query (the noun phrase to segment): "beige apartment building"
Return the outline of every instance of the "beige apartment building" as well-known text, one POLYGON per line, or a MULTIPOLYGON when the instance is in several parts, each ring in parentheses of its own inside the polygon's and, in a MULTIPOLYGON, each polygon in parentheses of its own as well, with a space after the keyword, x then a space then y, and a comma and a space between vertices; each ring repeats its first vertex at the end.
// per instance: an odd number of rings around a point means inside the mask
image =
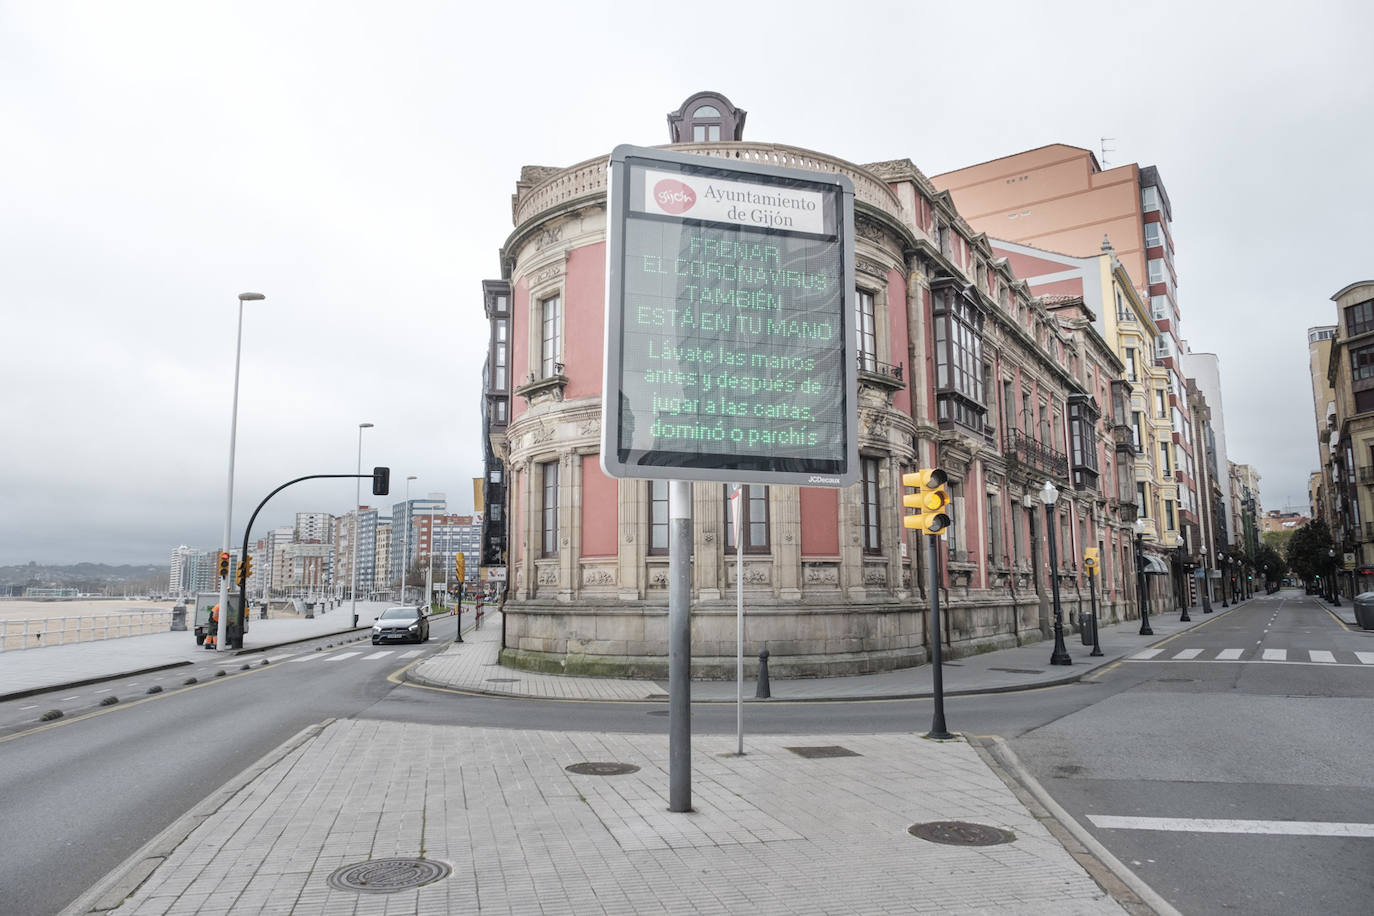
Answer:
POLYGON ((1343 591, 1367 590, 1374 572, 1374 453, 1374 279, 1350 284, 1331 297, 1337 306, 1338 323, 1331 344, 1326 376, 1334 397, 1334 412, 1328 413, 1326 451, 1323 464, 1324 477, 1328 484, 1328 501, 1332 534, 1339 557, 1353 555, 1341 583, 1343 591))

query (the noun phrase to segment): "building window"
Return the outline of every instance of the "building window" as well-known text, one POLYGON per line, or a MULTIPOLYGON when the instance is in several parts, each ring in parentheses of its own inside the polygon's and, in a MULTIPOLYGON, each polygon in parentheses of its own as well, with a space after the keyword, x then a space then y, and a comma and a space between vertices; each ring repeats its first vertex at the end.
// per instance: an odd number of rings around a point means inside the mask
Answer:
POLYGON ((986 497, 988 536, 988 559, 990 564, 994 566, 1003 566, 1003 534, 1001 524, 1001 506, 999 500, 999 495, 995 492, 987 492, 986 497))
POLYGON ((1175 515, 1175 505, 1174 500, 1164 499, 1165 515, 1166 528, 1170 531, 1176 530, 1175 515))
POLYGON ((497 423, 507 423, 507 403, 504 398, 494 401, 493 410, 493 420, 497 423))
POLYGON ((864 371, 876 371, 876 359, 877 355, 875 325, 874 297, 870 292, 859 290, 856 297, 856 318, 859 368, 864 371))
POLYGON ((879 490, 879 474, 880 462, 877 458, 865 457, 861 459, 862 504, 863 510, 863 552, 869 554, 877 554, 881 552, 879 490))
POLYGON ((1163 388, 1155 389, 1156 400, 1157 418, 1164 419, 1168 418, 1167 399, 1167 393, 1163 388))
POLYGON ((695 109, 691 117, 694 142, 715 142, 721 140, 721 112, 713 106, 703 105, 695 109), (714 123, 702 119, 717 119, 714 123))
POLYGON ((562 320, 561 297, 556 295, 541 301, 540 306, 542 327, 541 350, 541 378, 560 374, 561 354, 561 328, 562 320))
POLYGON ((1142 481, 1137 481, 1136 485, 1137 491, 1137 504, 1139 517, 1144 518, 1149 518, 1146 487, 1146 483, 1142 481))
POLYGON ((1172 473, 1172 464, 1170 458, 1170 444, 1166 442, 1161 444, 1161 469, 1163 477, 1167 479, 1171 477, 1172 473))
POLYGON ((1147 248, 1152 247, 1158 247, 1164 245, 1164 237, 1161 224, 1157 222, 1147 222, 1145 225, 1145 243, 1147 248))
POLYGON ((1163 259, 1156 258, 1148 260, 1147 267, 1148 281, 1152 284, 1167 282, 1167 269, 1163 259))
POLYGON ((651 480, 649 484, 649 538, 648 553, 652 555, 663 555, 668 553, 669 547, 668 480, 651 480))
POLYGON ((984 397, 984 378, 982 352, 983 314, 966 297, 949 285, 933 291, 935 307, 934 321, 938 418, 942 421, 952 421, 978 432, 982 431, 986 412, 984 397))
POLYGON ((1165 320, 1171 318, 1172 312, 1167 295, 1154 295, 1150 297, 1151 311, 1152 318, 1156 320, 1165 320))
POLYGON ((1345 310, 1347 335, 1353 336, 1374 330, 1374 300, 1368 300, 1349 307, 1345 310))
POLYGON ((541 555, 545 557, 557 556, 558 548, 559 480, 558 482, 559 462, 555 460, 540 464, 542 490, 541 517, 542 536, 541 555))
MULTIPOLYGON (((758 485, 744 485, 741 497, 741 522, 744 534, 743 549, 744 553, 766 553, 770 550, 769 536, 767 487, 758 485)), ((725 506, 727 522, 727 550, 732 552, 736 550, 736 534, 733 524, 733 515, 730 504, 730 487, 725 487, 725 506)))
POLYGON ((1125 360, 1126 378, 1130 381, 1137 381, 1136 354, 1136 349, 1128 346, 1125 350, 1125 360))
POLYGON ((1161 207, 1159 193, 1157 187, 1152 186, 1142 188, 1142 208, 1144 212, 1159 211, 1161 207))
POLYGON ((1353 380, 1358 381, 1374 377, 1374 344, 1350 349, 1350 357, 1353 375, 1353 380))
POLYGON ((496 320, 496 340, 494 348, 492 387, 497 390, 504 390, 506 386, 507 358, 507 323, 505 319, 496 320))

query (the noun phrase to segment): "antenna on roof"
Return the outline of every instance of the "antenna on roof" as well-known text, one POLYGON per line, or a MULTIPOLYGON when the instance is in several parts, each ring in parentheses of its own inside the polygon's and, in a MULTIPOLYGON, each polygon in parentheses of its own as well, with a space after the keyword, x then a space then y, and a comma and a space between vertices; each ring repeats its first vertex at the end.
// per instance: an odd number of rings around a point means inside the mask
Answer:
POLYGON ((1115 148, 1107 148, 1104 144, 1108 141, 1114 141, 1115 138, 1100 137, 1101 149, 1101 166, 1104 170, 1108 167, 1107 153, 1116 151, 1115 148))

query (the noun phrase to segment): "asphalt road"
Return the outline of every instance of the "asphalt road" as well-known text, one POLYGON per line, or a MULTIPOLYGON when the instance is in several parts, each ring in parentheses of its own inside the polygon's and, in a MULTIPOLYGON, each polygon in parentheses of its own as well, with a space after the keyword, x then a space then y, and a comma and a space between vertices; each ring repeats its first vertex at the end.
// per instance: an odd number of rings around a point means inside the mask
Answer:
MULTIPOLYGON (((1346 631, 1313 603, 1288 592, 1251 603, 1168 642, 1154 661, 1123 661, 1078 684, 1019 693, 946 698, 946 723, 956 733, 1003 736, 1052 795, 1121 859, 1184 913, 1313 911, 1362 914, 1374 879, 1374 840, 1361 838, 1218 834, 1178 828, 1181 818, 1374 823, 1374 768, 1360 766, 1374 751, 1368 722, 1374 705, 1374 667, 1305 661, 1310 652, 1374 651, 1374 639, 1346 631), (1092 817, 1165 817, 1170 830, 1102 827, 1092 817), (1285 662, 1248 661, 1269 649, 1292 653, 1285 662), (1243 660, 1218 661, 1216 655, 1240 647, 1243 660), (1192 661, 1172 660, 1185 649, 1199 650, 1192 661)), ((195 667, 211 679, 191 687, 176 686, 193 673, 181 668, 166 674, 167 692, 105 709, 93 707, 47 727, 6 725, 9 704, 0 704, 0 794, 8 837, 21 837, 19 854, 0 857, 0 914, 55 913, 208 793, 302 729, 331 717, 359 716, 428 723, 542 729, 666 732, 666 704, 561 702, 478 696, 397 685, 386 677, 415 659, 366 662, 365 640, 358 656, 302 665, 285 662, 213 678, 214 661, 195 667)), ((831 703, 753 702, 745 710, 745 749, 752 733, 925 732, 931 727, 932 703, 917 700, 831 703)), ((693 733, 734 734, 734 704, 699 704, 693 708, 693 733)), ((436 620, 429 652, 453 636, 453 620, 436 620)), ((946 686, 957 680, 957 662, 946 672, 946 686)))

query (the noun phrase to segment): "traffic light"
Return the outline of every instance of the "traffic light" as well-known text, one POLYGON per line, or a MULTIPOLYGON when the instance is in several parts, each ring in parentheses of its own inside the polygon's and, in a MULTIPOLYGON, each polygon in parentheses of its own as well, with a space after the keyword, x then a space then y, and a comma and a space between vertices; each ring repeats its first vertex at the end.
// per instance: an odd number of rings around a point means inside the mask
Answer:
POLYGON ((372 477, 373 481, 372 488, 373 495, 384 496, 389 494, 389 479, 390 471, 389 467, 374 467, 372 477))
POLYGON ((222 552, 219 554, 218 571, 219 578, 227 578, 230 573, 230 554, 227 552, 222 552))
POLYGON ((465 556, 461 551, 455 555, 455 570, 457 578, 461 581, 465 579, 465 556))
POLYGON ((917 513, 903 516, 904 527, 923 531, 934 536, 950 525, 950 516, 945 511, 950 501, 946 487, 947 475, 940 468, 929 468, 902 475, 902 482, 905 487, 915 488, 921 492, 903 495, 903 507, 916 509, 917 513))
POLYGON ((1085 569, 1088 571, 1089 575, 1095 575, 1099 564, 1099 549, 1095 547, 1089 547, 1085 549, 1084 562, 1085 569))
POLYGON ((240 586, 244 586, 252 573, 252 560, 250 556, 238 564, 236 579, 236 583, 240 586))

